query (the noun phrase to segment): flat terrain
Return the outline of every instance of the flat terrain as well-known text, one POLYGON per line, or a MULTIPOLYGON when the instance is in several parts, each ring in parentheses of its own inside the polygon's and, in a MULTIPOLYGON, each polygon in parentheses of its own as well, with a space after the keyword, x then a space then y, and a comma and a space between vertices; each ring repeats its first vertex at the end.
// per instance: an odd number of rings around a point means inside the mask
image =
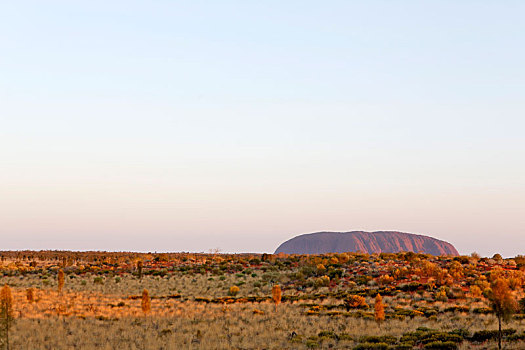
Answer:
POLYGON ((14 322, 9 334, 12 349, 298 349, 306 348, 363 349, 448 349, 493 348, 497 346, 497 319, 490 305, 492 281, 503 278, 509 286, 512 297, 519 305, 504 325, 503 348, 512 349, 525 348, 525 305, 523 291, 525 259, 480 258, 476 256, 442 257, 410 253, 368 255, 356 253, 299 256, 247 254, 156 254, 52 251, 36 252, 1 252, 1 283, 10 286, 13 296, 14 322), (375 298, 378 293, 382 296, 385 320, 376 319, 375 298), (283 293, 279 304, 272 299, 272 288, 278 284, 283 293), (143 309, 143 290, 148 290, 151 308, 143 309), (64 287, 59 288, 59 270, 64 272, 64 287), (32 297, 28 297, 28 288, 33 291, 32 297))

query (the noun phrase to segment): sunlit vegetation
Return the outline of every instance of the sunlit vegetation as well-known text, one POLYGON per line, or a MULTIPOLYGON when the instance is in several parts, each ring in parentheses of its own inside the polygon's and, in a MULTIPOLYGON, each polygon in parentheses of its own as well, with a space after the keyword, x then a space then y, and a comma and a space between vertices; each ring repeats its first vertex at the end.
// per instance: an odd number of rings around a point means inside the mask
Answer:
POLYGON ((181 253, 159 254, 43 251, 1 252, 0 271, 4 287, 1 294, 1 344, 16 349, 72 349, 81 344, 83 349, 178 349, 182 348, 253 349, 313 348, 358 349, 481 349, 497 347, 499 340, 506 349, 525 349, 525 301, 523 287, 525 279, 525 257, 504 259, 500 256, 484 258, 478 256, 440 257, 414 253, 378 254, 347 253, 322 255, 198 254, 181 253))
POLYGON ((10 287, 6 283, 0 291, 0 339, 2 348, 9 350, 10 348, 10 344, 9 335, 12 323, 14 319, 13 310, 13 299, 10 287))

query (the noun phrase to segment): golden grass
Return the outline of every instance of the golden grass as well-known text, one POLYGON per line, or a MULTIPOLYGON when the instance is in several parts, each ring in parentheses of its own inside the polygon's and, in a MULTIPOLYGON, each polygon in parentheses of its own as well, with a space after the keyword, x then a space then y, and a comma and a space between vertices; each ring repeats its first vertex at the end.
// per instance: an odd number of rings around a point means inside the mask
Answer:
MULTIPOLYGON (((152 313, 147 316, 141 316, 140 300, 130 306, 130 310, 124 309, 116 312, 101 305, 82 317, 70 315, 66 317, 51 312, 38 316, 38 311, 18 319, 12 333, 13 349, 78 349, 81 343, 81 349, 190 349, 194 348, 211 349, 284 349, 305 348, 305 342, 292 343, 288 340, 291 333, 295 332, 304 339, 311 336, 315 336, 321 331, 333 331, 337 333, 347 333, 356 339, 364 335, 394 335, 399 336, 420 326, 446 330, 464 327, 472 331, 495 327, 495 320, 493 316, 478 315, 474 318, 470 315, 458 315, 453 318, 442 316, 433 321, 420 317, 404 320, 388 320, 379 328, 375 322, 356 318, 319 316, 305 316, 302 308, 284 303, 276 312, 273 303, 267 302, 255 305, 249 304, 215 305, 190 302, 174 302, 169 309, 161 303, 152 303, 152 313), (264 314, 254 314, 255 307, 264 314)), ((330 339, 322 342, 322 348, 332 347, 338 349, 350 348, 355 345, 353 341, 337 341, 330 339)), ((514 320, 509 326, 523 330, 523 323, 514 320)))

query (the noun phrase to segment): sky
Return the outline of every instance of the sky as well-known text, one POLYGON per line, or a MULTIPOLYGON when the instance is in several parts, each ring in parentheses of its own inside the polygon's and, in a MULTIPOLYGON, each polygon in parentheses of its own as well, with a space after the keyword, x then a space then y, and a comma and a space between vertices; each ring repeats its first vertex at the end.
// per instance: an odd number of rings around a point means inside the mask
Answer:
POLYGON ((0 249, 35 249, 173 251, 273 252, 280 243, 298 234, 320 231, 393 230, 427 235, 453 243, 461 254, 516 256, 525 253, 525 29, 523 1, 161 1, 23 1, 0 1, 0 249))

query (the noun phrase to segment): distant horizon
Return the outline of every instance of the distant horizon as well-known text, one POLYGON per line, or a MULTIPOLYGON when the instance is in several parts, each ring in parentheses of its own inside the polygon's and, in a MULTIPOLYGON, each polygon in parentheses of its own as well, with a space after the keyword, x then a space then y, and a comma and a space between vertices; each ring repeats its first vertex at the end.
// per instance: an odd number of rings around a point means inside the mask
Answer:
MULTIPOLYGON (((387 230, 365 231, 361 230, 339 231, 331 231, 321 230, 321 231, 301 233, 290 237, 282 242, 277 244, 276 248, 271 251, 224 251, 218 247, 209 249, 205 251, 182 251, 160 250, 134 250, 96 249, 92 250, 72 249, 11 249, 2 249, 1 251, 59 251, 82 252, 94 252, 137 253, 152 254, 175 253, 218 254, 274 254, 275 250, 283 243, 293 238, 305 235, 320 233, 343 233, 361 232, 368 233, 391 232, 427 237, 450 244, 457 249, 460 256, 470 256, 473 254, 479 254, 481 257, 490 258, 496 254, 500 254, 503 258, 507 259, 519 256, 523 256, 523 254, 518 254, 511 256, 505 256, 497 251, 491 255, 483 255, 475 251, 468 253, 462 252, 455 247, 454 243, 429 235, 418 233, 405 232, 397 230, 387 230)), ((347 251, 350 253, 356 253, 359 251, 347 251)), ((383 253, 393 253, 384 251, 383 253)), ((422 252, 414 252, 418 254, 422 252)))

